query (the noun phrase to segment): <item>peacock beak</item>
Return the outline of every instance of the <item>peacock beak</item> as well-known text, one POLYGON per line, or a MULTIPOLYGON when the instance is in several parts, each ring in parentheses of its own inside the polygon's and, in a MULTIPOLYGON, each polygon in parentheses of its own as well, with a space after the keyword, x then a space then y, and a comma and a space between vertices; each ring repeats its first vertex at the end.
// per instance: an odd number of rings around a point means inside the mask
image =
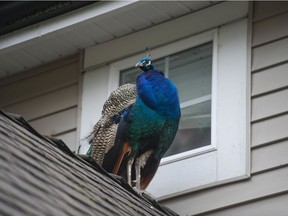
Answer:
POLYGON ((143 63, 141 62, 137 62, 139 63, 136 63, 135 67, 139 67, 143 66, 143 63))

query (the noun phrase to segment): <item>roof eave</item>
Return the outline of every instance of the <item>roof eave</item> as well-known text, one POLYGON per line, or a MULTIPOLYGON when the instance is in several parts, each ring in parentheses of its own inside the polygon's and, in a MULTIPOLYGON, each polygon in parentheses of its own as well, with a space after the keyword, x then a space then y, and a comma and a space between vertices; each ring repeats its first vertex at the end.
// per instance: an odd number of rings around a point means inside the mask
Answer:
POLYGON ((65 31, 74 26, 90 19, 96 19, 115 12, 138 1, 110 1, 100 2, 96 4, 93 4, 88 7, 85 7, 62 15, 30 26, 26 28, 13 32, 4 35, 0 37, 0 50, 14 49, 24 43, 35 40, 38 38, 50 35, 55 34, 60 31, 65 31))

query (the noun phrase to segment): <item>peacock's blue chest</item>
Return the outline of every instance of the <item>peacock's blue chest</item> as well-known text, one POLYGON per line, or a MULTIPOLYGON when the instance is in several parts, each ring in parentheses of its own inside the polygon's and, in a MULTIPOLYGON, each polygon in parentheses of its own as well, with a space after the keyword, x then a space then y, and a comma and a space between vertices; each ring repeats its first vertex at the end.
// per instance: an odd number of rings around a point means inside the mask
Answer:
POLYGON ((137 86, 138 96, 134 105, 132 109, 129 117, 131 121, 129 128, 128 135, 130 144, 133 149, 137 149, 141 141, 141 146, 146 146, 160 137, 163 132, 165 126, 167 126, 168 121, 170 125, 174 121, 178 126, 178 121, 180 117, 180 111, 177 90, 173 83, 169 80, 164 77, 162 72, 157 70, 145 72, 138 76, 137 81, 137 86))
POLYGON ((169 79, 165 78, 162 71, 156 70, 151 70, 140 74, 137 78, 137 85, 138 97, 141 98, 145 105, 149 107, 160 115, 166 118, 170 118, 179 119, 181 114, 180 113, 180 108, 177 89, 173 83, 169 79))

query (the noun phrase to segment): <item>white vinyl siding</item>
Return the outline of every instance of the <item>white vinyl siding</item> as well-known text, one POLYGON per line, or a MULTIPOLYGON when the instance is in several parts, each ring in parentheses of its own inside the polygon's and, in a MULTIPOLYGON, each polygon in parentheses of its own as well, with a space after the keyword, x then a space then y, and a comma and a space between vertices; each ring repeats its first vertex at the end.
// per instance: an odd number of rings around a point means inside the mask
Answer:
POLYGON ((246 180, 224 185, 210 189, 192 193, 172 199, 163 201, 160 203, 168 206, 181 215, 226 216, 241 216, 245 215, 254 216, 287 215, 288 209, 287 201, 288 197, 288 128, 288 109, 287 105, 288 91, 288 70, 287 46, 286 42, 288 37, 287 26, 288 2, 260 2, 256 1, 250 5, 253 6, 253 14, 251 14, 250 24, 253 24, 252 33, 252 44, 251 48, 252 54, 251 89, 251 178, 246 180))
POLYGON ((241 216, 245 215, 254 216, 270 216, 275 212, 281 212, 280 216, 285 216, 288 210, 288 206, 284 205, 279 209, 277 209, 281 199, 275 199, 278 195, 280 198, 282 193, 287 195, 288 183, 287 179, 288 177, 288 169, 287 166, 280 169, 274 169, 267 172, 262 172, 252 177, 252 179, 244 181, 240 181, 232 184, 227 184, 206 190, 195 192, 162 201, 161 204, 167 206, 182 216, 188 215, 221 216, 223 212, 230 212, 230 216, 241 216), (267 199, 271 201, 269 211, 265 212, 265 214, 261 214, 262 210, 260 209, 252 214, 254 209, 249 209, 251 204, 266 200, 267 199), (242 205, 242 209, 246 214, 238 210, 242 205))
MULTIPOLYGON (((177 155, 165 158, 161 164, 151 186, 147 189, 153 194, 159 198, 163 199, 178 194, 185 193, 202 188, 206 185, 211 185, 234 179, 247 177, 248 170, 247 167, 248 164, 247 149, 249 142, 247 135, 248 120, 246 100, 247 101, 247 52, 247 33, 246 18, 244 20, 222 26, 217 32, 213 39, 214 47, 213 56, 213 60, 212 103, 212 145, 205 147, 199 149, 199 152, 193 151, 190 157, 188 152, 182 156, 181 153, 177 159, 177 155), (177 175, 171 177, 172 170, 177 170, 177 175), (233 51, 237 49, 237 54, 233 51), (173 162, 169 162, 170 157, 173 162)), ((200 34, 198 38, 202 38, 200 34)))
POLYGON ((40 133, 44 135, 49 135, 57 137, 61 139, 69 146, 72 151, 76 151, 77 145, 77 133, 78 99, 79 61, 79 56, 73 56, 73 57, 55 62, 35 69, 0 80, 0 107, 5 111, 21 115, 40 133))

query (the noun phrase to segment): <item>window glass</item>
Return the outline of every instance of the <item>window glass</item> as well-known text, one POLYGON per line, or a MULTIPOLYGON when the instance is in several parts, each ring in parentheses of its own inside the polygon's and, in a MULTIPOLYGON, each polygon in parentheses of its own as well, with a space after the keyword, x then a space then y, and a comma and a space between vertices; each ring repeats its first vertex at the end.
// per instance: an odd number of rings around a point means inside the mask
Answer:
MULTIPOLYGON (((191 150, 211 144, 211 103, 212 69, 212 42, 211 42, 177 53, 176 53, 154 61, 153 62, 157 69, 162 70, 165 74, 165 76, 172 80, 178 89, 182 116, 180 120, 179 128, 173 143, 165 156, 168 156, 191 150)), ((137 68, 130 68, 120 72, 120 85, 127 83, 135 83, 137 77, 141 71, 137 68)))

